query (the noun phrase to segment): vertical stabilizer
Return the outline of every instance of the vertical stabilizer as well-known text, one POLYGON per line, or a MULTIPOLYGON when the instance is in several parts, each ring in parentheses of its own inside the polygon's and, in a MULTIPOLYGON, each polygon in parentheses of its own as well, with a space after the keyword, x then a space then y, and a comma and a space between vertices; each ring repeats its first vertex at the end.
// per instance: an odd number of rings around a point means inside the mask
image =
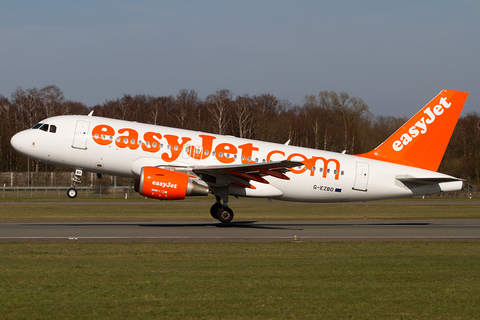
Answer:
POLYGON ((432 100, 414 116, 377 148, 367 153, 356 156, 421 168, 433 171, 437 171, 466 100, 469 93, 460 91, 448 90, 443 90, 432 100))

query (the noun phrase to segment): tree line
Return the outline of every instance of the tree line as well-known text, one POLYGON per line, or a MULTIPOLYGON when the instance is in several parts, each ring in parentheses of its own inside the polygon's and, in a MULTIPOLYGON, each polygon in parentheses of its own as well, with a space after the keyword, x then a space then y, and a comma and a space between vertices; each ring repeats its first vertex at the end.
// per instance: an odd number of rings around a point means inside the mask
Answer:
MULTIPOLYGON (((27 171, 27 166, 32 171, 60 171, 65 169, 38 163, 32 159, 30 165, 27 159, 14 151, 10 145, 10 139, 16 132, 31 127, 45 118, 57 115, 78 114, 87 114, 93 110, 93 115, 153 124, 280 143, 288 142, 292 145, 352 154, 360 154, 371 150, 381 143, 409 119, 398 117, 373 115, 362 99, 353 97, 344 92, 322 91, 315 95, 306 95, 301 105, 293 105, 287 100, 281 100, 270 94, 235 96, 231 90, 221 89, 201 100, 195 90, 182 89, 174 96, 127 95, 89 108, 82 103, 66 100, 61 90, 57 86, 51 85, 40 89, 34 88, 29 89, 17 88, 10 98, 0 95, 0 171, 5 172, 13 171, 18 172, 27 171)), ((476 113, 469 113, 461 117, 458 122, 439 171, 469 180, 476 184, 480 184, 480 116, 476 113)))

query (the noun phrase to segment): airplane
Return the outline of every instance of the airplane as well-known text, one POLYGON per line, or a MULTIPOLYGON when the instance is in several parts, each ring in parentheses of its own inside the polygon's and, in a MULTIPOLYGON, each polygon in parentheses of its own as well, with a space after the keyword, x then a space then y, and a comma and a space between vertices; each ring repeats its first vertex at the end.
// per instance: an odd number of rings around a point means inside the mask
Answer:
POLYGON ((41 121, 32 128, 17 133, 11 139, 11 144, 16 151, 30 158, 51 164, 74 169, 74 176, 71 188, 67 190, 68 197, 73 198, 78 194, 76 188, 84 171, 134 178, 136 191, 146 197, 164 200, 178 200, 190 196, 205 196, 212 193, 217 201, 210 208, 211 216, 223 223, 229 223, 235 214, 228 204, 229 196, 264 198, 289 201, 326 203, 375 200, 408 197, 463 190, 463 180, 437 171, 468 95, 465 91, 443 90, 383 143, 370 152, 353 155, 261 141, 93 116, 93 111, 88 115, 68 115, 51 117, 41 121))

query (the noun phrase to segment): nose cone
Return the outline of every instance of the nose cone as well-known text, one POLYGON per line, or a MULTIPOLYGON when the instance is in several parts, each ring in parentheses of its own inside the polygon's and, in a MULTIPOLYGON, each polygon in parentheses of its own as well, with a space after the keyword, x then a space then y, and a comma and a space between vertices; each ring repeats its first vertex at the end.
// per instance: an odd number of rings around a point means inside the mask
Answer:
POLYGON ((10 142, 13 148, 18 152, 20 152, 21 151, 23 146, 22 147, 22 142, 21 133, 23 132, 20 132, 16 134, 11 138, 10 142))
POLYGON ((26 131, 30 131, 29 130, 25 130, 20 132, 19 132, 12 137, 10 142, 13 148, 18 152, 24 155, 27 155, 28 150, 35 146, 35 142, 32 142, 30 138, 30 134, 26 131))

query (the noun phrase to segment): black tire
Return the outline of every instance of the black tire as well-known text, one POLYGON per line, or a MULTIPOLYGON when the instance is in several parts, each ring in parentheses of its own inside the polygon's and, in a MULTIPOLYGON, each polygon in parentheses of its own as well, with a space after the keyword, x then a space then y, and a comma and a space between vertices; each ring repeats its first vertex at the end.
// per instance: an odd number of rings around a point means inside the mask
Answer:
POLYGON ((215 219, 219 219, 217 217, 218 212, 221 207, 223 207, 223 205, 219 202, 217 202, 213 204, 210 210, 210 212, 211 216, 215 219))
POLYGON ((67 189, 67 195, 68 197, 73 199, 74 198, 76 197, 78 193, 76 189, 74 188, 71 188, 67 189))
POLYGON ((222 206, 217 212, 217 218, 220 222, 224 223, 228 223, 232 221, 234 215, 232 210, 228 207, 224 207, 222 206))

